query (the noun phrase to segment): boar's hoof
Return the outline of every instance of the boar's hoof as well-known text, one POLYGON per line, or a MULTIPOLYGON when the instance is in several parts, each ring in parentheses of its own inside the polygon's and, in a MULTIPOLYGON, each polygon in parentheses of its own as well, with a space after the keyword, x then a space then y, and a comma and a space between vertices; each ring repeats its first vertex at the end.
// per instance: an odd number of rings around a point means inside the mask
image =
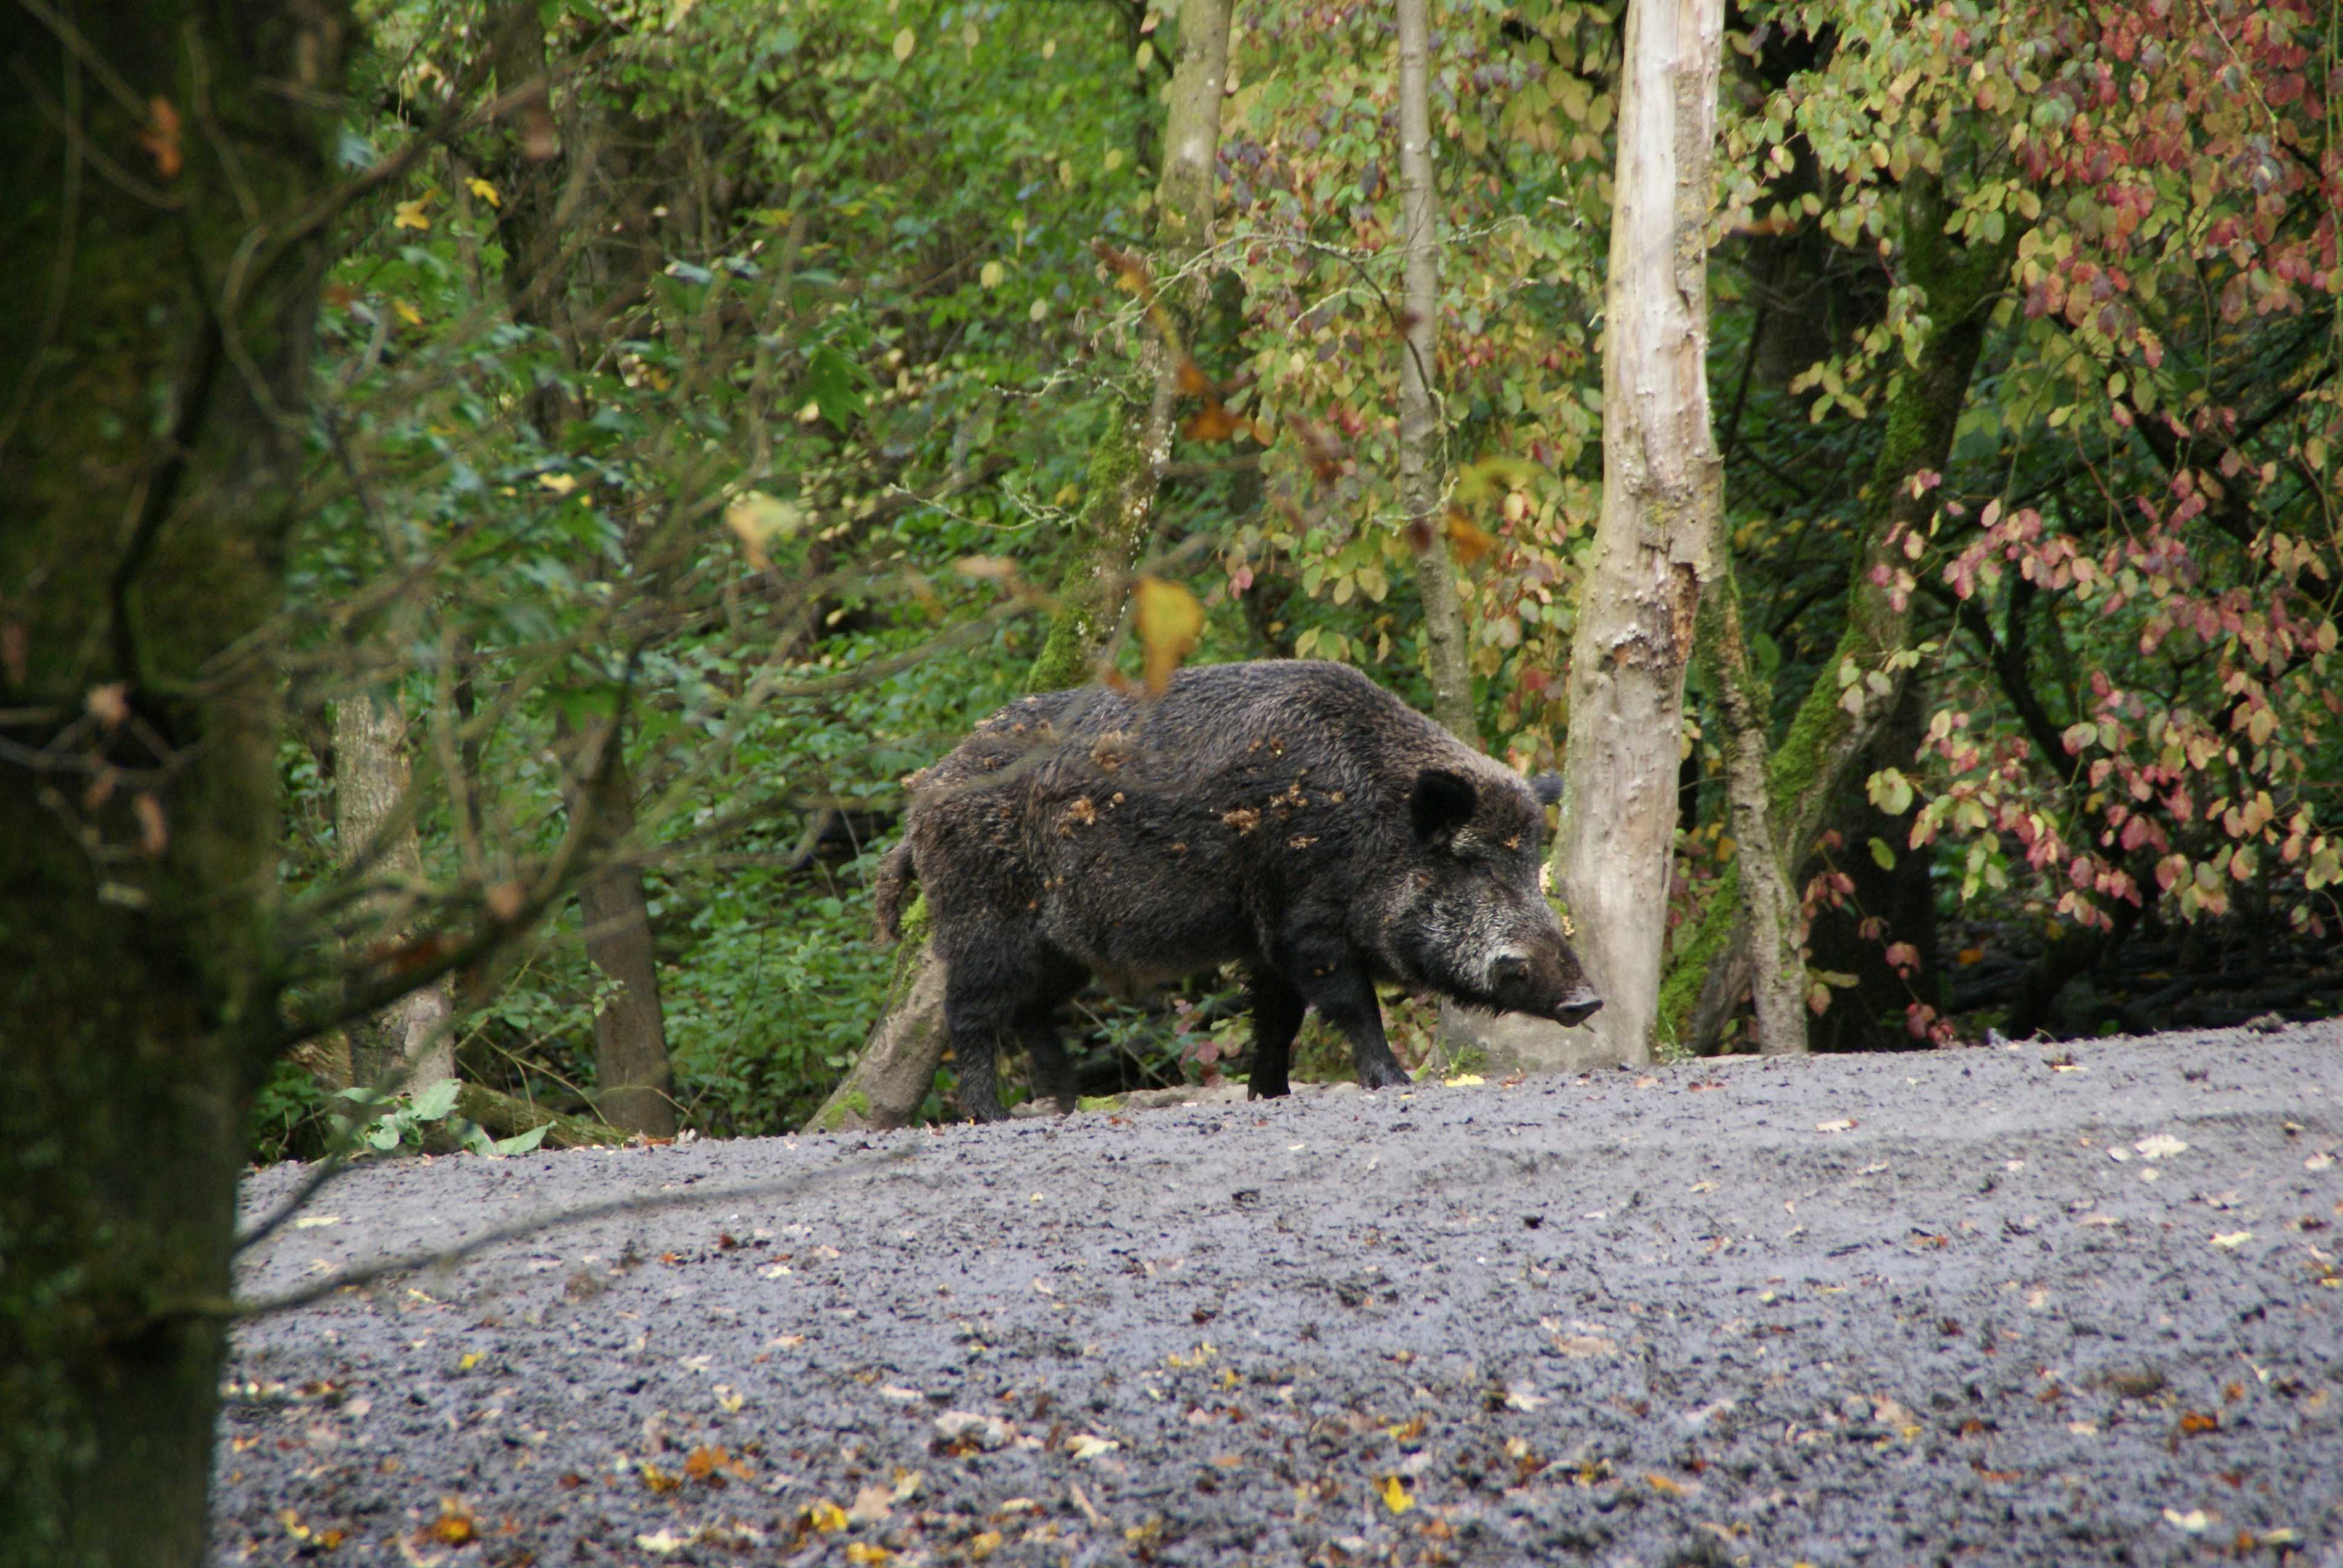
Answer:
POLYGON ((1604 1006, 1602 999, 1583 987, 1564 1001, 1554 1015, 1557 1021, 1565 1026, 1575 1026, 1583 1024, 1604 1006))
POLYGON ((1393 1062, 1371 1062, 1360 1065, 1357 1077, 1361 1087, 1367 1090, 1389 1088, 1412 1088, 1414 1082, 1403 1069, 1393 1062))

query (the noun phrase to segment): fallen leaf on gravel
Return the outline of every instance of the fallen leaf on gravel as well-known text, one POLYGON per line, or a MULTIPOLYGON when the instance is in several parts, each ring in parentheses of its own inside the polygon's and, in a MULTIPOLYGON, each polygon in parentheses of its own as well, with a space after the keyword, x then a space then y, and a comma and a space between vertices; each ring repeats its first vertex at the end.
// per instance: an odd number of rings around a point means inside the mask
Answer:
POLYGON ((646 1488, 656 1494, 663 1494, 675 1491, 682 1483, 679 1476, 662 1471, 649 1462, 640 1465, 640 1475, 646 1488))
POLYGON ((849 1522, 860 1523, 878 1523, 890 1516, 893 1498, 891 1488, 882 1485, 861 1487, 847 1514, 849 1522))
POLYGON ((1550 1341, 1554 1348, 1564 1355, 1577 1360, 1616 1355, 1619 1348, 1614 1341, 1598 1332, 1574 1332, 1554 1333, 1550 1341))
POLYGON ((671 1554, 689 1544, 689 1538, 677 1535, 665 1528, 653 1534, 639 1534, 634 1538, 637 1548, 659 1555, 671 1554))
POLYGON ((900 1402, 915 1402, 924 1397, 920 1390, 895 1385, 882 1385, 880 1391, 883 1398, 900 1402))
POLYGON ((761 1268, 757 1271, 759 1277, 767 1279, 775 1279, 789 1275, 793 1271, 789 1265, 781 1263, 773 1263, 761 1268))
POLYGON ((1097 1459, 1118 1449, 1121 1445, 1118 1441, 1090 1433, 1078 1433, 1068 1439, 1067 1449, 1078 1459, 1085 1460, 1097 1459))
POLYGON ((331 1226, 340 1222, 340 1216, 321 1214, 300 1217, 294 1221, 295 1229, 307 1229, 331 1226))
POLYGON ((2217 1233, 2211 1239, 2211 1245, 2227 1250, 2236 1250, 2253 1238, 2253 1232, 2250 1229, 2227 1233, 2217 1233))
POLYGON ((2217 1413, 2200 1412, 2187 1412, 2179 1418, 2178 1430, 2182 1435, 2199 1435, 2219 1430, 2220 1422, 2217 1413))
POLYGON ((1672 1478, 1658 1473, 1647 1473, 1644 1479, 1654 1491, 1667 1496, 1681 1496, 1684 1490, 1684 1486, 1672 1478))
POLYGON ((1536 1394, 1525 1381, 1517 1380, 1506 1386, 1503 1402, 1505 1408, 1523 1412, 1532 1412, 1550 1402, 1548 1397, 1536 1394))
POLYGON ((2096 1422, 2086 1420, 2077 1420, 2067 1422, 2067 1429, 2070 1433, 2079 1436, 2088 1436, 2097 1435, 2100 1429, 2096 1422))
POLYGON ((1854 1129, 1857 1124, 1854 1119, 1837 1119, 1816 1123, 1815 1130, 1819 1132, 1838 1132, 1854 1129))
POLYGON ((1001 1532, 989 1530, 971 1538, 968 1544, 970 1557, 981 1562, 1001 1547, 1004 1539, 1001 1532))
POLYGON ((871 1543, 857 1542, 849 1544, 846 1553, 848 1563, 858 1564, 882 1564, 890 1562, 893 1554, 885 1548, 871 1543))
POLYGON ((1659 1081, 1655 1077, 1648 1076, 1641 1076, 1634 1081, 1634 1087, 1639 1089, 1657 1086, 1659 1081))
POLYGON ((2170 1158, 2185 1151, 2189 1146, 2184 1141, 2171 1135, 2159 1133, 2137 1141, 2132 1147, 2146 1159, 2151 1161, 2170 1158))
POLYGON ((1463 1087, 1479 1086, 1484 1084, 1485 1079, 1480 1075, 1470 1073, 1462 1073, 1443 1081, 1447 1087, 1463 1087))
POLYGON ((924 1472, 906 1470, 899 1467, 895 1471, 891 1493, 893 1500, 899 1503, 908 1501, 917 1494, 924 1481, 924 1472))
POLYGON ((2327 1169, 2335 1163, 2333 1156, 2323 1151, 2308 1157, 2303 1163, 2306 1170, 2314 1171, 2327 1169))
POLYGON ((1414 1506, 1414 1500, 1396 1474, 1383 1476, 1377 1485, 1378 1494, 1384 1504, 1393 1514, 1403 1513, 1414 1506))
POLYGON ((1701 1193, 1715 1191, 1717 1186, 1715 1181, 1709 1180, 1704 1180, 1693 1185, 1688 1191, 1693 1193, 1701 1193))
POLYGON ((2212 1522, 2206 1512, 2200 1509, 2193 1510, 2185 1514, 2169 1508, 2162 1510, 2162 1515, 2167 1522, 2186 1532, 2192 1533, 2202 1533, 2212 1522))
POLYGON ((847 1513, 827 1499, 818 1499, 803 1511, 804 1519, 812 1529, 826 1533, 836 1533, 846 1528, 849 1522, 847 1513))
POLYGON ((446 1497, 441 1500, 440 1513, 427 1532, 430 1539, 439 1543, 459 1545, 474 1540, 477 1534, 473 1513, 468 1505, 456 1497, 446 1497))

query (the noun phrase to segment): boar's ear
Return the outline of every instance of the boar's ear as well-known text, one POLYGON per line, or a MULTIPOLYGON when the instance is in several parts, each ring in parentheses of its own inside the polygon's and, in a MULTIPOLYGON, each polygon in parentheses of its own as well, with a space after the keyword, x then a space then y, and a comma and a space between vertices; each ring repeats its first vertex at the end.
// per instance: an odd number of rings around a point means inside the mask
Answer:
POLYGON ((1473 783, 1463 774, 1443 769, 1426 769, 1419 774, 1412 790, 1409 804, 1413 826, 1418 839, 1430 843, 1443 844, 1472 818, 1478 798, 1473 783))
POLYGON ((1563 778, 1559 773, 1548 772, 1535 775, 1529 782, 1541 808, 1554 806, 1562 797, 1564 787, 1563 778))

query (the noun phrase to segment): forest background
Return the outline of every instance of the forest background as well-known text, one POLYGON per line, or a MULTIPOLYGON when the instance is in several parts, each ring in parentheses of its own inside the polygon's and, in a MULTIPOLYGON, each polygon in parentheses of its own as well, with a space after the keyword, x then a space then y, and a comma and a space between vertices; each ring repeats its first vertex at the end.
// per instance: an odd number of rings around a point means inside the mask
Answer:
MULTIPOLYGON (((1616 4, 1433 4, 1427 60, 1438 244, 1428 501, 1408 493, 1401 384, 1423 314, 1406 306, 1395 15, 1365 3, 1237 5, 1226 40, 1212 173, 1201 197, 1173 178, 1181 64, 1209 4, 569 3, 363 6, 324 173, 357 188, 325 222, 298 510, 285 537, 284 599, 236 649, 273 672, 280 898, 317 955, 284 974, 283 1010, 313 1024, 259 1090, 256 1154, 319 1152, 340 1099, 416 1049, 472 1086, 462 1111, 508 1133, 559 1111, 656 1134, 792 1130, 830 1097, 887 1005, 900 960, 870 932, 868 878, 899 826, 904 779, 1011 696, 1108 666, 1138 677, 1148 628, 1119 624, 1127 577, 1189 657, 1348 659, 1523 769, 1556 767, 1571 719, 1564 677, 1603 489, 1602 336, 1624 9, 1616 4), (463 922, 486 910, 527 940, 474 943, 463 922), (1434 689, 1447 628, 1470 691, 1434 689), (371 1020, 350 1001, 417 988, 371 1020)), ((1765 763, 1815 1046, 1886 1047, 2332 1010, 2343 753, 2337 710, 2338 16, 2308 0, 1750 5, 1728 15, 1715 153, 1708 364, 1724 508, 1682 741, 1658 1050, 1746 1048, 1750 941, 1726 780, 1738 693, 1765 763)), ((1247 1045, 1241 1010, 1202 983, 1150 1008, 1088 1007, 1084 1083, 1092 1091, 1216 1078, 1247 1045)), ((208 137, 194 106, 158 96, 108 106, 95 50, 73 82, 34 75, 53 125, 111 110, 136 128, 113 175, 167 199, 208 137)), ((64 809, 98 830, 112 794, 135 809, 93 864, 159 853, 176 829, 160 757, 98 769, 64 809)), ((123 688, 93 686, 80 739, 137 726, 123 688)), ((0 438, 33 438, 49 387, 25 377, 0 438)), ((411 1138, 458 1102, 437 1095, 375 1131, 411 1138)), ((25 688, 31 619, 12 598, 8 678, 25 688)), ((1398 1032, 1413 1060, 1434 1051, 1437 1019, 1413 1008, 1398 1032)), ((25 228, 54 220, 86 195, 51 181, 25 228)), ((920 1110, 950 1112, 948 1071, 920 1110)))

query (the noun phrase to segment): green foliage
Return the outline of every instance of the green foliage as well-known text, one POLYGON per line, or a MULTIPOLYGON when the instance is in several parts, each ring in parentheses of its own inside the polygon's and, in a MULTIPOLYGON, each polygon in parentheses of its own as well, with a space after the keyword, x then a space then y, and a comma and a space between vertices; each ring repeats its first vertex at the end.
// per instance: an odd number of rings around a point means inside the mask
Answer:
POLYGON ((544 1123, 512 1137, 498 1140, 456 1112, 460 1081, 447 1078, 409 1094, 387 1095, 370 1088, 356 1087, 341 1091, 332 1097, 347 1103, 329 1116, 336 1146, 348 1149, 357 1157, 399 1151, 418 1151, 437 1137, 481 1155, 503 1156, 532 1151, 540 1143, 552 1124, 544 1123))

